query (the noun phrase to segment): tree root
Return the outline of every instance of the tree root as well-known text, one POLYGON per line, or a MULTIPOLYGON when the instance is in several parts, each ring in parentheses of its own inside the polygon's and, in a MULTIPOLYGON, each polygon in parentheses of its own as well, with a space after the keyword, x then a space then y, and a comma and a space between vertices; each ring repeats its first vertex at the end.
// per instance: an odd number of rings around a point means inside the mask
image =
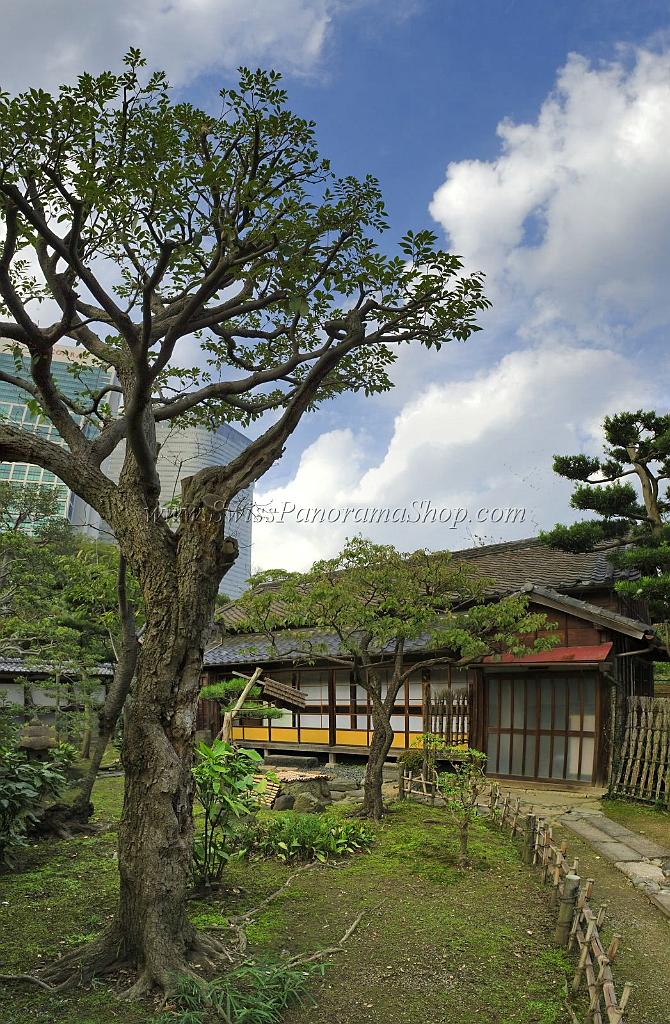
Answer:
POLYGON ((242 914, 230 919, 227 927, 235 933, 239 953, 245 953, 247 946, 247 939, 245 925, 249 923, 271 903, 280 896, 295 878, 306 871, 319 867, 327 866, 318 862, 312 862, 302 866, 287 878, 282 885, 268 896, 257 906, 242 914))
POLYGON ((99 827, 87 823, 93 808, 89 804, 90 812, 80 809, 76 806, 63 803, 55 803, 45 809, 31 831, 36 836, 41 838, 50 837, 61 839, 70 839, 77 835, 94 835, 101 831, 99 827))
POLYGON ((345 944, 358 927, 366 911, 362 911, 355 919, 346 931, 336 946, 326 948, 308 955, 299 955, 289 959, 286 963, 290 966, 302 966, 316 961, 325 957, 339 953, 343 951, 345 944))

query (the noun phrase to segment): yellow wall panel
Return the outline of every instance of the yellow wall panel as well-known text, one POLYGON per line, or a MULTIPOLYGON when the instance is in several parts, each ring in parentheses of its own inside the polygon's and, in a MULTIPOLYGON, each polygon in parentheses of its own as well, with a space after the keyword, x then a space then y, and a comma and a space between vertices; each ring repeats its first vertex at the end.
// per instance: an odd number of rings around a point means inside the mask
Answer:
POLYGON ((357 730, 338 730, 336 733, 336 743, 339 745, 346 745, 367 746, 367 734, 365 731, 357 730))
POLYGON ((302 728, 300 731, 300 737, 302 743, 307 743, 329 744, 329 734, 327 729, 316 729, 302 728))
POLYGON ((260 727, 245 727, 242 729, 234 729, 233 734, 234 738, 240 738, 246 741, 268 741, 268 729, 260 727))
POLYGON ((293 728, 287 728, 275 727, 273 726, 271 730, 271 738, 273 742, 285 742, 298 743, 298 730, 293 728))

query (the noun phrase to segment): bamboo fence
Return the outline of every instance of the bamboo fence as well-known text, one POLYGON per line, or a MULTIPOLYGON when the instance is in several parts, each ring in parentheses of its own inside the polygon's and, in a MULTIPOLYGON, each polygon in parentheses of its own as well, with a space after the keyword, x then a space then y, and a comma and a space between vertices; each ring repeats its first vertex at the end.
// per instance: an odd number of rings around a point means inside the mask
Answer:
POLYGON ((655 697, 630 697, 629 702, 622 756, 612 789, 612 794, 660 804, 670 807, 670 699, 655 697))
MULTIPOLYGON (((541 870, 543 883, 551 888, 551 905, 557 912, 554 939, 556 944, 576 953, 576 968, 570 987, 573 994, 578 994, 586 985, 588 1002, 585 1024, 625 1024, 625 1013, 633 986, 627 981, 618 997, 612 969, 622 937, 615 932, 607 946, 601 936, 608 906, 602 905, 597 911, 591 906, 594 884, 594 879, 583 880, 578 873, 578 859, 569 860, 566 841, 558 843, 554 840, 552 828, 542 818, 532 814, 522 814, 520 798, 512 799, 508 792, 503 797, 498 784, 491 784, 487 805, 482 809, 492 822, 522 841, 523 860, 541 870)), ((400 797, 433 803, 438 793, 436 777, 427 778, 401 770, 399 774, 400 797)))
POLYGON ((440 694, 432 698, 430 706, 430 727, 429 731, 443 738, 447 744, 452 745, 468 744, 469 714, 468 691, 459 690, 454 692, 450 685, 440 694))

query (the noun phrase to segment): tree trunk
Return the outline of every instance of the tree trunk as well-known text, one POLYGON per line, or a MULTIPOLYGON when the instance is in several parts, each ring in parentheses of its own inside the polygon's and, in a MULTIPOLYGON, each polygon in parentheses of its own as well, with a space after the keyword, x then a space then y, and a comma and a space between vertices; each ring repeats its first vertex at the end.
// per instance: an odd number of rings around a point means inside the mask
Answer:
POLYGON ((73 805, 74 816, 81 820, 88 820, 92 814, 94 809, 91 799, 92 792, 105 751, 111 739, 131 685, 137 660, 138 646, 137 638, 133 629, 132 635, 124 636, 114 673, 113 679, 98 718, 98 734, 89 765, 73 805))
POLYGON ((146 621, 133 684, 126 701, 122 758, 125 774, 124 806, 119 831, 120 894, 113 930, 119 937, 124 958, 142 971, 132 994, 140 994, 155 985, 164 990, 170 989, 175 974, 187 972, 190 958, 207 964, 207 951, 221 950, 221 944, 197 934, 187 917, 187 891, 191 881, 193 834, 192 812, 194 788, 192 772, 197 710, 204 648, 220 580, 237 556, 237 543, 224 538, 220 523, 202 518, 180 527, 177 537, 135 535, 125 553, 142 585, 146 621))
POLYGON ((389 716, 381 704, 376 708, 373 702, 372 714, 373 732, 366 769, 363 804, 361 810, 361 815, 378 821, 383 817, 384 811, 382 792, 383 776, 383 767, 393 740, 393 731, 390 724, 389 716))
POLYGON ((459 867, 463 869, 467 868, 470 862, 469 859, 468 843, 469 839, 469 822, 465 822, 461 824, 459 832, 459 867))

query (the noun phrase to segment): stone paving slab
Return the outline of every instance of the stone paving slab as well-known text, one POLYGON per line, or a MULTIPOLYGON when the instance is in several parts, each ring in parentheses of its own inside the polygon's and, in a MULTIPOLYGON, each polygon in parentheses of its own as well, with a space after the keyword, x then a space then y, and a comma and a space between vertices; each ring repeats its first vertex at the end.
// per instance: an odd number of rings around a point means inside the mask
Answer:
POLYGON ((648 894, 652 902, 670 919, 670 891, 667 889, 659 893, 652 893, 648 894))
POLYGON ((630 862, 637 862, 641 859, 639 853, 625 843, 609 839, 605 841, 601 840, 590 842, 594 849, 607 859, 615 863, 630 862))
POLYGON ((651 860, 656 859, 662 860, 670 857, 670 851, 654 841, 645 837, 636 836, 632 839, 628 838, 625 840, 626 844, 639 853, 640 857, 651 860))
POLYGON ((581 810, 565 814, 560 820, 565 824, 632 881, 635 887, 643 891, 660 911, 670 918, 670 851, 649 839, 612 821, 601 812, 586 813, 581 810))
POLYGON ((602 832, 615 839, 623 839, 629 845, 633 845, 629 838, 633 835, 630 829, 608 818, 604 814, 596 816, 592 814, 587 817, 591 819, 597 818, 597 828, 602 832))

